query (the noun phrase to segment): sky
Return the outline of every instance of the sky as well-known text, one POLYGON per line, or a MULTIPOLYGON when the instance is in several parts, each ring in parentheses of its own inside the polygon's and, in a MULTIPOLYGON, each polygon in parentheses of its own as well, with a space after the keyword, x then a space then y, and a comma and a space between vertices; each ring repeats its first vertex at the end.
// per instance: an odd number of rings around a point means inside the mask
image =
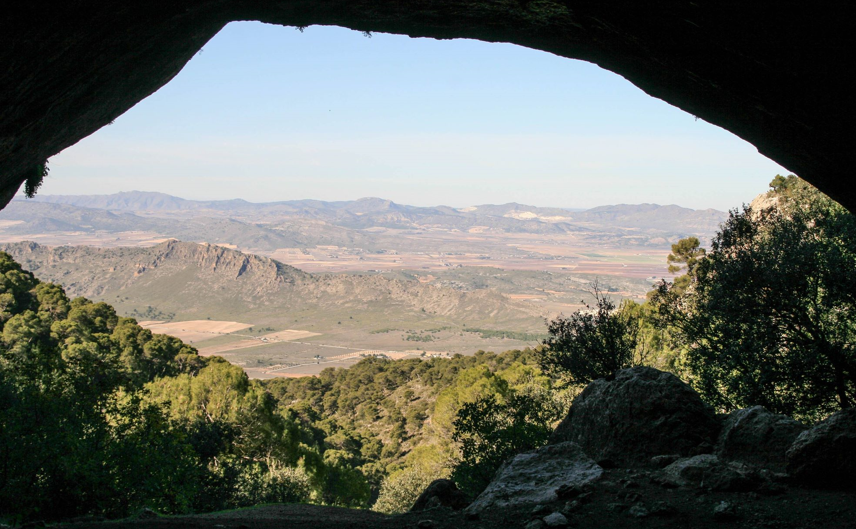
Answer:
POLYGON ((202 49, 171 82, 102 129, 49 160, 50 172, 40 194, 100 194, 135 190, 158 191, 190 199, 206 200, 240 198, 256 202, 303 199, 350 200, 373 195, 413 206, 446 205, 455 207, 513 202, 550 207, 585 208, 608 204, 645 202, 724 210, 738 206, 766 189, 772 177, 787 170, 758 153, 753 146, 730 133, 648 95, 618 75, 587 63, 517 46, 468 40, 442 41, 376 33, 369 36, 343 28, 312 26, 305 29, 244 22, 229 24, 202 49))

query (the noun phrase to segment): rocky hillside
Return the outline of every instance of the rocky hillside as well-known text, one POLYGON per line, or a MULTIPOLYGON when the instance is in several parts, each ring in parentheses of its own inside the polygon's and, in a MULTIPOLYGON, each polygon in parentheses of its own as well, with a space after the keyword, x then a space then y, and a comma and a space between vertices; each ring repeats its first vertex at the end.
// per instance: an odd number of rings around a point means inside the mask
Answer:
POLYGON ((466 292, 409 281, 372 276, 336 274, 309 274, 269 258, 247 254, 215 245, 190 243, 171 240, 149 248, 48 247, 29 242, 4 245, 0 247, 41 279, 63 284, 70 295, 101 299, 124 297, 171 312, 187 312, 194 307, 209 306, 225 307, 234 314, 255 310, 274 311, 278 310, 298 311, 348 307, 358 310, 368 310, 420 312, 456 319, 463 322, 489 320, 499 322, 528 320, 540 327, 540 314, 531 308, 490 290, 466 292))

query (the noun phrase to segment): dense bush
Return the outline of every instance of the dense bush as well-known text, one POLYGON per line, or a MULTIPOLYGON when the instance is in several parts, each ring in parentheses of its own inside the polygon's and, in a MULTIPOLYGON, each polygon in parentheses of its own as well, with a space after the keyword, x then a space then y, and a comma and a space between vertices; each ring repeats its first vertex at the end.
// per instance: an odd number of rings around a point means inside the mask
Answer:
POLYGON ((440 477, 426 470, 420 466, 413 466, 393 473, 385 478, 382 483, 379 496, 373 507, 376 511, 392 514, 403 513, 409 511, 421 493, 436 479, 440 477))
POLYGON ((616 306, 609 296, 603 293, 595 283, 593 290, 595 306, 576 311, 569 317, 560 316, 548 323, 549 337, 544 340, 540 363, 544 371, 573 385, 580 385, 614 374, 617 370, 640 364, 644 359, 645 351, 639 347, 640 322, 631 311, 616 310, 616 306))

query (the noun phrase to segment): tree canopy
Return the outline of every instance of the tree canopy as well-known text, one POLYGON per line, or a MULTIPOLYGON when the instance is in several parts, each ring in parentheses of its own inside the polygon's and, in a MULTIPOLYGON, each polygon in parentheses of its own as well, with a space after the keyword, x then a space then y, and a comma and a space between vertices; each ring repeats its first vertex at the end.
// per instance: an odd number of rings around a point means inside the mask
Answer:
POLYGON ((690 381, 708 401, 726 411, 759 403, 770 410, 811 420, 819 419, 838 409, 852 406, 856 397, 856 221, 851 213, 793 175, 774 179, 768 197, 771 207, 731 211, 708 254, 696 262, 683 284, 662 285, 655 299, 667 323, 676 327, 683 346, 685 367, 690 381))

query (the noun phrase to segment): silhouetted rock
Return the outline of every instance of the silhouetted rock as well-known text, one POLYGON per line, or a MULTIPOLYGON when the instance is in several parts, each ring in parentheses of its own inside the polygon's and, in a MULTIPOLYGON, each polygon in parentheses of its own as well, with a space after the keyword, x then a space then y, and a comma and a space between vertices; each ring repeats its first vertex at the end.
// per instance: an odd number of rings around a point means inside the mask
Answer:
POLYGON ((739 517, 736 506, 732 502, 722 501, 713 509, 713 516, 716 521, 726 522, 735 520, 739 517))
POLYGON ((437 479, 430 484, 419 496, 410 510, 412 512, 423 511, 430 508, 443 506, 448 507, 454 510, 459 510, 465 508, 469 502, 466 495, 458 489, 454 482, 448 479, 437 479))
POLYGON ((650 459, 650 463, 652 467, 659 468, 663 468, 673 463, 679 459, 681 459, 681 456, 676 454, 672 454, 670 455, 666 455, 656 456, 650 459))
POLYGON ((672 374, 647 367, 635 367, 618 371, 613 380, 600 379, 593 382, 575 399, 568 415, 558 427, 551 438, 551 443, 571 441, 579 444, 587 454, 600 464, 613 464, 623 466, 642 466, 650 464, 652 457, 667 454, 689 456, 711 451, 720 425, 711 407, 702 402, 698 394, 672 374))
POLYGON ((158 513, 153 510, 149 508, 143 508, 136 514, 135 518, 142 520, 155 519, 159 517, 158 513))
POLYGON ((716 454, 722 459, 740 462, 745 464, 778 472, 784 472, 788 462, 786 453, 795 440, 808 427, 786 416, 772 413, 760 406, 754 407, 738 410, 730 414, 725 421, 717 443, 716 454))
POLYGON ((562 486, 581 486, 597 479, 602 475, 603 469, 584 453, 578 445, 568 442, 543 447, 537 450, 517 455, 504 463, 497 472, 495 477, 482 494, 465 510, 469 513, 478 513, 488 509, 540 504, 556 501, 558 497, 556 490, 562 486))
POLYGON ((554 528, 565 527, 569 525, 568 519, 562 514, 558 512, 555 512, 550 514, 543 518, 543 522, 549 527, 554 528))
POLYGON ((795 481, 808 485, 827 488, 856 488, 856 414, 856 408, 849 408, 838 412, 819 424, 799 435, 787 453, 788 461, 787 471, 795 481))

